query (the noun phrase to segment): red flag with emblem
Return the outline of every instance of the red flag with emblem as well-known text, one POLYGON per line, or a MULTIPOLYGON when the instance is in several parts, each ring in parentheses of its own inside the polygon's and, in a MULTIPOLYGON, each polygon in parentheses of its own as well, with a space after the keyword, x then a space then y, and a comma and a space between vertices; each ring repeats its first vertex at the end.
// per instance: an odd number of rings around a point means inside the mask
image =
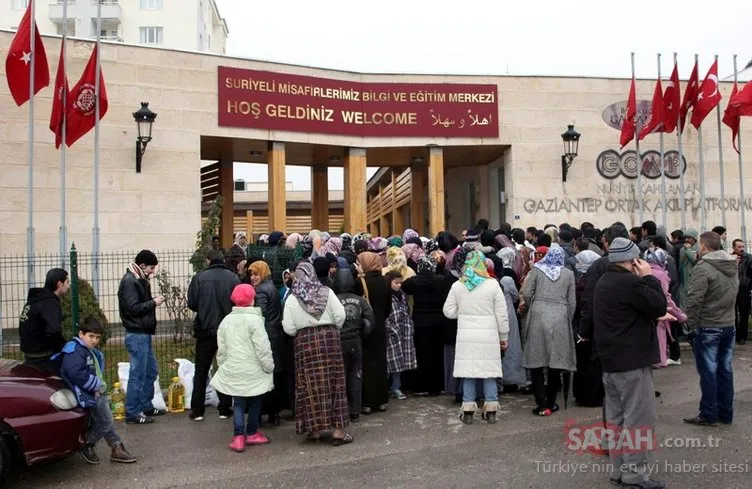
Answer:
POLYGON ((737 142, 737 138, 740 128, 740 120, 741 116, 752 116, 752 82, 748 82, 740 92, 735 82, 727 107, 724 112, 723 123, 732 129, 732 141, 734 148, 738 154, 737 142))
POLYGON ((717 59, 709 70, 701 86, 700 86, 690 122, 695 128, 699 128, 702 122, 713 109, 720 103, 722 96, 719 90, 718 69, 717 59))
POLYGON ((664 103, 663 122, 663 132, 671 133, 676 129, 680 112, 681 100, 679 75, 678 74, 678 66, 676 63, 665 90, 663 98, 664 103))
POLYGON ((64 51, 64 46, 61 45, 60 57, 58 65, 54 88, 52 109, 49 128, 55 135, 55 142, 56 148, 59 148, 62 142, 63 132, 63 125, 66 121, 63 100, 67 99, 68 90, 69 89, 65 66, 64 51))
POLYGON ((620 139, 621 149, 625 146, 634 138, 636 127, 636 89, 634 77, 631 82, 631 85, 627 103, 627 108, 621 131, 620 139))
MULTIPOLYGON (((67 125, 66 144, 70 146, 95 127, 96 120, 95 115, 95 88, 97 57, 98 50, 96 45, 78 83, 70 90, 67 100, 67 125)), ((108 107, 107 94, 103 74, 100 68, 99 91, 99 108, 100 120, 106 114, 108 107)))
POLYGON ((31 17, 32 2, 28 2, 26 11, 21 20, 17 31, 9 47, 5 65, 7 80, 10 92, 16 104, 20 106, 30 99, 31 65, 31 57, 34 56, 34 95, 50 84, 49 68, 45 50, 40 34, 35 22, 31 17), (35 34, 33 53, 31 47, 31 32, 32 22, 34 22, 35 34))
POLYGON ((686 117, 690 109, 694 107, 699 92, 698 81, 698 67, 696 62, 693 69, 685 92, 680 111, 681 124, 679 130, 682 134, 685 127, 686 117))
POLYGON ((664 106, 662 85, 660 79, 658 79, 655 86, 654 93, 648 118, 638 136, 638 140, 642 140, 649 134, 656 132, 660 132, 664 129, 662 127, 664 116, 664 106))

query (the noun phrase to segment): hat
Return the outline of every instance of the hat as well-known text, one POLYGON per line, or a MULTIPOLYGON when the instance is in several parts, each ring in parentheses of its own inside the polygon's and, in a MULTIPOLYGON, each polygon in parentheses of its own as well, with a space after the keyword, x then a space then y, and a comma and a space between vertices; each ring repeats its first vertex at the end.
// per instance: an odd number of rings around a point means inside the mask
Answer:
POLYGON ((142 250, 135 256, 135 263, 138 265, 154 266, 158 265, 158 260, 156 256, 152 251, 148 250, 142 250))
POLYGON ((608 258, 610 263, 614 263, 627 262, 635 259, 639 257, 640 253, 638 246, 631 241, 625 238, 615 238, 609 247, 609 251, 608 258))
POLYGON ((317 277, 321 279, 322 278, 327 278, 329 274, 330 260, 326 257, 316 257, 313 262, 313 266, 317 277))
POLYGON ((695 229, 691 228, 689 228, 684 231, 684 237, 687 238, 693 238, 696 242, 698 239, 698 233, 695 229))
POLYGON ((252 305, 255 298, 256 293, 254 288, 249 284, 238 284, 233 290, 231 296, 231 300, 235 306, 240 307, 248 307, 252 305))

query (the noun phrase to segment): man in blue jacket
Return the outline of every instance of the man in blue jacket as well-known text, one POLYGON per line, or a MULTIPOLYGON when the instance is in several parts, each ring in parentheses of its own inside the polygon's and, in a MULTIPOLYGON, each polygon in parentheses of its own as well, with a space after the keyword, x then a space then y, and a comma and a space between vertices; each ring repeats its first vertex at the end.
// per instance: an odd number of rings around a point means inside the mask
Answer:
POLYGON ((122 441, 115 431, 113 418, 106 394, 107 386, 103 379, 104 361, 103 355, 96 347, 102 338, 103 330, 102 326, 95 318, 89 318, 81 326, 77 337, 67 343, 60 354, 55 356, 62 356, 61 374, 63 379, 74 392, 80 406, 89 410, 90 423, 86 438, 86 446, 80 451, 87 463, 96 465, 100 463, 95 451, 96 445, 103 437, 112 450, 110 460, 119 463, 134 463, 137 459, 126 450, 122 441))

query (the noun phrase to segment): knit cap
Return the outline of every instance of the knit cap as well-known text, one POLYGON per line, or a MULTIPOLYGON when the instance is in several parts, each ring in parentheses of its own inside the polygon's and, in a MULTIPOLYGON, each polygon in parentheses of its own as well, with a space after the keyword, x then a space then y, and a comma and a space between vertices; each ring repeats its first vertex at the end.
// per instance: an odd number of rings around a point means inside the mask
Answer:
POLYGON ((610 263, 614 263, 627 262, 635 259, 640 256, 640 251, 637 245, 636 245, 631 241, 625 238, 615 238, 609 247, 608 257, 610 263))
POLYGON ((256 293, 254 288, 249 284, 238 284, 233 290, 231 296, 231 300, 235 306, 240 307, 246 307, 250 306, 253 302, 255 298, 256 293))

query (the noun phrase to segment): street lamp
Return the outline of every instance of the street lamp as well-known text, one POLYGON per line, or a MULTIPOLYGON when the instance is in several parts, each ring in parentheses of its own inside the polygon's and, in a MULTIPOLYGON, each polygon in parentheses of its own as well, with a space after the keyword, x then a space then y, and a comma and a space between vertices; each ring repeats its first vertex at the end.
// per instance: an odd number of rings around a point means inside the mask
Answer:
POLYGON ((136 143, 136 172, 141 174, 141 166, 142 158, 148 144, 152 138, 152 126, 158 114, 152 112, 148 106, 148 102, 141 102, 141 108, 132 114, 137 124, 138 132, 136 143))
POLYGON ((565 183, 568 171, 574 159, 578 154, 578 145, 581 134, 574 129, 574 125, 568 125, 568 130, 561 135, 564 145, 564 153, 561 157, 562 169, 562 179, 565 183))

